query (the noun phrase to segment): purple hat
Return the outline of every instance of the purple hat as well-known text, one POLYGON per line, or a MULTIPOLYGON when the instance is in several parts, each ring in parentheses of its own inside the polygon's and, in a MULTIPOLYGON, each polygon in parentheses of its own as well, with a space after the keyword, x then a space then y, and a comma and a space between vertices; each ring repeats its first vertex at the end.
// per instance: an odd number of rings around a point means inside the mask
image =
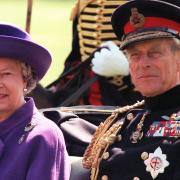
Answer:
POLYGON ((25 63, 26 63, 32 67, 32 69, 36 75, 38 80, 41 80, 46 73, 51 63, 51 56, 49 52, 43 47, 32 41, 32 40, 29 34, 23 30, 11 24, 0 23, 0 57, 16 58, 17 59, 25 63))

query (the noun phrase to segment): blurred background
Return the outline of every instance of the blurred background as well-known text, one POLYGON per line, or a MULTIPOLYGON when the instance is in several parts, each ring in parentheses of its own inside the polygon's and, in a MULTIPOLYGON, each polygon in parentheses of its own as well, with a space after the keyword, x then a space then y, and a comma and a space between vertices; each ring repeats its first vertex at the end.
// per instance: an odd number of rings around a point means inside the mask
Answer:
MULTIPOLYGON (((31 19, 30 33, 33 39, 45 47, 51 52, 53 60, 51 67, 45 77, 39 82, 44 86, 46 86, 55 80, 61 73, 63 69, 65 59, 69 53, 71 49, 72 33, 72 23, 69 19, 72 7, 76 0, 33 0, 32 14, 31 19)), ((28 0, 0 0, 0 21, 6 21, 4 22, 14 23, 24 29, 25 29, 26 22, 27 8, 27 4, 28 0)))

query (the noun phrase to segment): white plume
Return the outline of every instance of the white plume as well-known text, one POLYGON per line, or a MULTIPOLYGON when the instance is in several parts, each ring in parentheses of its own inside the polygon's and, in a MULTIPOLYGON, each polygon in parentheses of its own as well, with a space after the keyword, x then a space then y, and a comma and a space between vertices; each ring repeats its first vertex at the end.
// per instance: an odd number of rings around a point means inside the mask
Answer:
POLYGON ((119 75, 127 76, 129 73, 129 67, 127 59, 123 53, 123 52, 119 50, 118 46, 117 46, 111 41, 107 41, 100 46, 106 48, 103 48, 99 51, 95 52, 94 56, 92 60, 92 70, 97 74, 102 76, 109 77, 119 75))

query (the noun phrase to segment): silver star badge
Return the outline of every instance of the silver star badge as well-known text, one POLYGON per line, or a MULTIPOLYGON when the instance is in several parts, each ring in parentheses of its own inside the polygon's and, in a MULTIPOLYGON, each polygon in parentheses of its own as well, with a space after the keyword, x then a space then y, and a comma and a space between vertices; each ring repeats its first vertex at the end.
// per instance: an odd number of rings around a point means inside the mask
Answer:
POLYGON ((145 160, 144 163, 146 166, 146 171, 150 173, 153 179, 155 179, 158 175, 160 173, 164 173, 164 169, 168 166, 169 166, 169 162, 166 159, 166 154, 162 154, 162 151, 160 147, 159 147, 153 152, 155 153, 149 153, 149 155, 148 159, 145 160))

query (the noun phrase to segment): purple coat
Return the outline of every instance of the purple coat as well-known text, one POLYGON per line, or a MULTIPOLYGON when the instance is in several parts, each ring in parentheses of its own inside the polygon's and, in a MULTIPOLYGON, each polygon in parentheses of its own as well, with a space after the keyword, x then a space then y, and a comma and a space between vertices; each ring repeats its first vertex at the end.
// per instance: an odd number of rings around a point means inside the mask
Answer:
POLYGON ((19 109, 7 119, 0 124, 0 179, 3 180, 69 180, 70 166, 67 152, 65 146, 64 138, 62 132, 55 123, 41 115, 38 111, 34 104, 33 100, 28 98, 26 103, 19 109))

